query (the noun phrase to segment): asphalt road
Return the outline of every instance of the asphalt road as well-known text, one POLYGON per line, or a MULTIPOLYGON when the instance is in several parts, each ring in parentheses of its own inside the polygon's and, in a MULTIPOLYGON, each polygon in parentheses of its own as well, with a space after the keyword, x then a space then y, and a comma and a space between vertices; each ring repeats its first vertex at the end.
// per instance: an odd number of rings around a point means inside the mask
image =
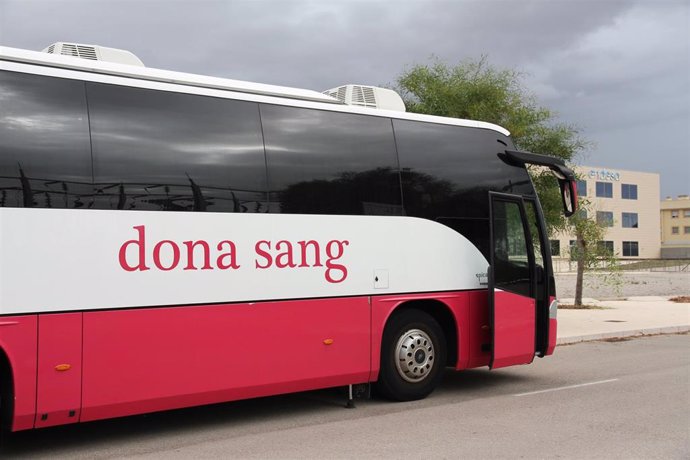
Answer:
POLYGON ((253 400, 16 434, 2 453, 2 458, 121 458, 180 459, 203 458, 633 458, 690 458, 690 334, 659 336, 612 342, 591 342, 557 348, 555 356, 535 361, 533 365, 494 371, 483 369, 447 374, 441 387, 426 400, 407 403, 391 403, 375 399, 358 402, 357 410, 342 409, 344 393, 335 389, 253 400))

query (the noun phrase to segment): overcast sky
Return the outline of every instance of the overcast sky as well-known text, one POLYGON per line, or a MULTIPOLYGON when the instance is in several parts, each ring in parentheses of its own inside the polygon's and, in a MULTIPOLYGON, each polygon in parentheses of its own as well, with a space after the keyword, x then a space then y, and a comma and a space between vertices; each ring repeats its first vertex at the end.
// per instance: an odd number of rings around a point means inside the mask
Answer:
POLYGON ((581 164, 661 173, 661 195, 690 194, 690 1, 686 0, 568 0, 461 1, 407 0, 367 1, 345 0, 285 1, 99 1, 58 1, 0 0, 0 45, 37 50, 59 40, 128 49, 141 58, 147 66, 236 79, 321 90, 347 83, 391 85, 404 69, 416 63, 428 63, 432 54, 450 64, 487 54, 491 65, 525 71, 525 84, 543 105, 558 112, 560 121, 576 124, 594 145, 577 161, 581 164))

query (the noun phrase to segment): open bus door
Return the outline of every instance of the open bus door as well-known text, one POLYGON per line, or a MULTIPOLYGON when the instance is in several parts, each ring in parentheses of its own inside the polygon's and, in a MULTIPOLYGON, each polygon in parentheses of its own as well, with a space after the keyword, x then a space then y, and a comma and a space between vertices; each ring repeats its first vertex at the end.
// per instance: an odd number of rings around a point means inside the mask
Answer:
POLYGON ((490 193, 490 236, 489 299, 492 339, 490 368, 494 369, 519 364, 531 363, 535 355, 537 319, 536 314, 535 255, 523 199, 518 196, 495 193, 490 193))

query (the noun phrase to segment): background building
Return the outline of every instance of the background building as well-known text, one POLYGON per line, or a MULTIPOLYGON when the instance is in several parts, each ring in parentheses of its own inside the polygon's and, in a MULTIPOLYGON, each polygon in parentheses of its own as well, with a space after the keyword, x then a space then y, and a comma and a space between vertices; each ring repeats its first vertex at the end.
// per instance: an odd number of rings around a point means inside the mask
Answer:
MULTIPOLYGON (((589 218, 595 219, 608 227, 604 239, 601 243, 611 249, 620 259, 658 259, 661 255, 660 224, 660 176, 656 173, 652 173, 584 166, 574 168, 577 174, 581 178, 578 182, 578 195, 591 203, 588 210, 589 218)), ((575 242, 575 236, 571 234, 557 234, 551 241, 553 257, 568 260, 570 256, 569 246, 575 242)), ((687 205, 690 209, 690 201, 686 201, 687 205)), ((686 225, 690 225, 690 219, 686 225)))
POLYGON ((690 259, 690 197, 687 195, 679 195, 677 199, 667 198, 661 202, 661 258, 676 259, 681 258, 690 259))

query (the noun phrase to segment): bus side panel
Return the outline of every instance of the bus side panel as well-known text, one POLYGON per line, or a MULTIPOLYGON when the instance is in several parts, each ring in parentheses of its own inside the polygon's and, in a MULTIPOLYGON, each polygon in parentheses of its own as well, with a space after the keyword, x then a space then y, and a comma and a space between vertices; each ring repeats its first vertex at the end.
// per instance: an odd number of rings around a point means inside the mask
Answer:
POLYGON ((455 318, 457 330, 456 331, 458 339, 457 361, 455 365, 456 370, 466 369, 470 360, 471 340, 472 335, 471 330, 470 304, 471 292, 459 292, 456 298, 446 301, 448 306, 450 307, 455 318))
POLYGON ((475 291, 470 293, 470 315, 471 319, 470 323, 472 333, 470 351, 470 359, 467 367, 470 368, 480 367, 489 365, 491 355, 490 351, 491 339, 488 299, 488 291, 475 291))
MULTIPOLYGON (((382 340, 386 323, 395 310, 407 303, 423 301, 434 301, 443 303, 453 316, 455 321, 458 340, 457 361, 454 366, 457 370, 465 368, 470 359, 470 335, 469 331, 470 323, 469 301, 472 291, 462 291, 460 292, 451 292, 420 294, 409 294, 390 296, 372 297, 372 324, 371 347, 371 359, 372 367, 369 381, 377 381, 380 369, 382 340)), ((415 303, 415 308, 425 309, 425 305, 421 303, 415 303)))
POLYGON ((82 313, 72 313, 68 314, 48 314, 40 315, 38 321, 38 357, 36 415, 35 427, 38 428, 78 422, 81 403, 82 351, 82 313))
POLYGON ((368 297, 312 300, 91 312, 84 313, 84 361, 82 421, 306 390, 366 382, 369 374, 369 354, 370 315, 368 297))
POLYGON ((37 315, 11 316, 0 317, 0 347, 6 354, 10 363, 14 388, 14 411, 11 430, 16 431, 33 428, 36 408, 36 379, 37 357, 37 315))

